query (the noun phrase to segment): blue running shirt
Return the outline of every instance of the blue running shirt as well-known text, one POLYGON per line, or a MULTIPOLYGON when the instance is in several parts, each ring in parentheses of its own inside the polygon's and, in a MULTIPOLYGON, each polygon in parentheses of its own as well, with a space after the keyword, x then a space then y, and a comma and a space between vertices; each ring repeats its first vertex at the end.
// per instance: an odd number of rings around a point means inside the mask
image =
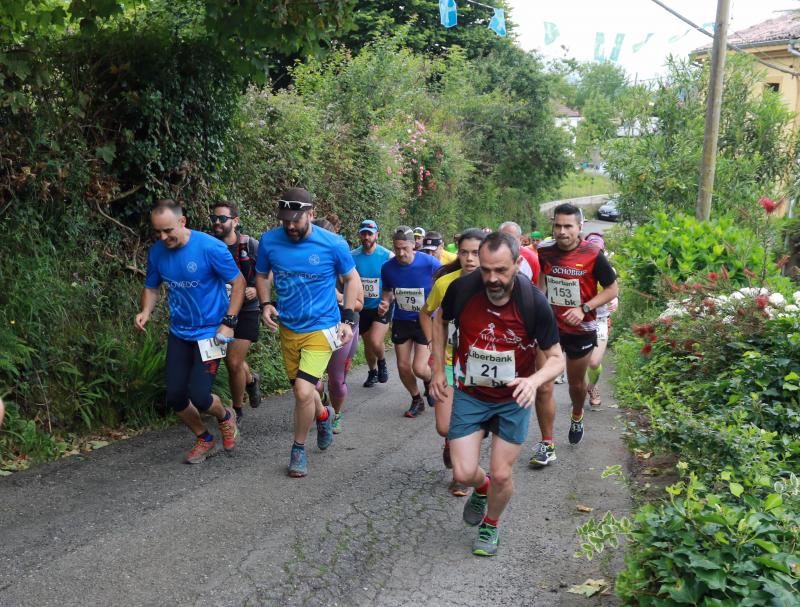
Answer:
POLYGON ((340 315, 335 292, 337 275, 347 275, 355 266, 346 241, 336 234, 314 226, 306 237, 298 242, 291 241, 281 226, 262 234, 257 255, 256 270, 261 274, 273 273, 278 299, 279 323, 296 333, 307 333, 329 328, 340 322, 340 315))
POLYGON ((180 339, 194 341, 214 337, 229 304, 225 284, 236 279, 240 272, 226 245, 211 235, 192 230, 187 244, 177 249, 168 249, 160 239, 149 250, 145 288, 157 289, 163 281, 167 285, 170 314, 170 332, 180 339))
POLYGON ((433 275, 440 266, 440 262, 433 256, 417 252, 411 264, 403 266, 398 261, 396 257, 389 260, 382 266, 382 289, 394 291, 395 303, 394 319, 418 321, 419 313, 431 290, 433 283, 433 275))
POLYGON ((375 250, 370 254, 364 253, 361 246, 351 251, 355 266, 361 278, 362 284, 364 291, 364 309, 377 309, 381 299, 381 268, 385 262, 389 260, 392 254, 388 249, 380 245, 376 245, 375 250))

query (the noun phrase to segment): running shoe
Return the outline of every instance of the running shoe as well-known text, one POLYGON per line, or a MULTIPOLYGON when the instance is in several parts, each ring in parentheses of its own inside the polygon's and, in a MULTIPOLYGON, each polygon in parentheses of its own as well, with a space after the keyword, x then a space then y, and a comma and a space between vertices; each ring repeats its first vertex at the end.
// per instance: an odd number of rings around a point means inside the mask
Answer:
POLYGON ((374 386, 378 381, 378 370, 374 370, 370 369, 368 372, 368 376, 366 380, 363 384, 365 388, 374 386))
POLYGON ((481 523, 485 514, 487 506, 487 495, 482 496, 478 494, 473 490, 463 509, 463 519, 466 524, 470 526, 475 526, 481 523))
POLYGON ((452 469, 452 461, 450 452, 450 448, 449 441, 445 440, 442 454, 444 466, 448 469, 452 469))
POLYGON ((378 375, 378 381, 381 383, 387 383, 389 378, 387 365, 385 359, 381 360, 378 360, 378 367, 377 371, 378 375))
POLYGON ((228 420, 221 420, 217 422, 219 426, 223 441, 223 448, 227 451, 231 451, 234 447, 239 434, 238 426, 236 420, 236 415, 232 408, 226 408, 226 410, 230 415, 228 420))
POLYGON ((430 382, 426 382, 428 383, 424 383, 424 395, 426 399, 427 403, 429 407, 435 407, 435 401, 433 397, 429 392, 430 382))
POLYGON ((583 419, 576 421, 571 419, 570 427, 568 435, 568 439, 570 444, 575 445, 579 444, 582 440, 584 435, 584 424, 583 419))
POLYGON ((327 391, 323 390, 320 396, 323 407, 327 407, 328 406, 330 402, 329 395, 327 391))
POLYGON ((589 396, 589 402, 590 410, 597 411, 602 409, 602 404, 600 392, 599 387, 595 384, 589 384, 587 387, 587 392, 589 396))
POLYGON ((237 427, 241 426, 241 424, 243 416, 243 409, 240 407, 233 407, 234 413, 235 411, 236 417, 237 427))
POLYGON ((547 465, 551 462, 556 461, 555 445, 551 443, 538 442, 534 448, 531 459, 529 461, 529 465, 537 467, 542 467, 547 465))
POLYGON ((469 493, 469 487, 463 484, 458 482, 453 479, 449 484, 448 489, 451 494, 456 497, 466 497, 469 493))
POLYGON ((344 414, 336 414, 332 424, 332 430, 333 434, 337 434, 341 432, 341 423, 343 415, 344 414))
POLYGON ((328 416, 326 420, 316 422, 317 430, 317 445, 320 450, 324 450, 328 448, 333 441, 333 436, 332 425, 336 414, 332 406, 329 405, 325 407, 328 412, 328 416))
POLYGON ((554 382, 556 384, 562 384, 566 383, 567 379, 566 374, 565 372, 561 372, 563 373, 557 377, 554 382))
POLYGON ((215 454, 217 450, 217 444, 214 439, 207 441, 202 438, 198 437, 195 442, 192 448, 185 458, 185 462, 189 464, 197 464, 201 463, 211 456, 215 454))
POLYGON ((499 529, 483 522, 478 529, 478 535, 473 544, 473 554, 479 556, 496 556, 499 543, 499 529))
POLYGON ((261 399, 260 384, 260 375, 256 372, 252 372, 253 381, 247 384, 245 388, 248 395, 249 404, 253 408, 257 408, 260 404, 261 399))
POLYGON ((307 476, 307 458, 304 448, 293 445, 291 450, 290 461, 288 468, 288 476, 296 478, 307 476))
POLYGON ((412 402, 410 407, 404 414, 405 417, 410 418, 415 418, 425 411, 425 404, 421 397, 416 397, 412 402))

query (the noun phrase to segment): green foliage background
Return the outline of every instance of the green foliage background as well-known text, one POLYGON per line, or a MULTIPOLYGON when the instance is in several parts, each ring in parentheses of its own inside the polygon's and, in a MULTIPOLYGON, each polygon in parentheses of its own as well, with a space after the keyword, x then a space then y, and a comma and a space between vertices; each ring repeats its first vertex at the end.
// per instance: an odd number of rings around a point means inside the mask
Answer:
MULTIPOLYGON (((240 203, 245 231, 256 237, 274 225, 274 199, 283 188, 301 184, 315 193, 320 213, 337 212, 352 243, 358 221, 369 215, 387 229, 402 222, 451 232, 473 225, 495 225, 508 218, 528 225, 540 201, 557 188, 569 168, 566 135, 555 127, 549 101, 552 82, 538 58, 485 29, 484 13, 475 12, 458 28, 442 37, 435 2, 414 2, 399 16, 390 3, 257 1, 232 4, 215 0, 143 1, 124 5, 113 0, 3 2, 0 11, 0 197, 0 393, 10 404, 7 428, 0 432, 0 460, 24 454, 35 460, 57 456, 68 433, 153 424, 164 416, 162 378, 167 313, 163 301, 146 336, 132 330, 150 237, 148 210, 154 200, 166 196, 184 203, 192 229, 205 229, 209 206, 223 197, 240 203)), ((268 391, 287 387, 275 337, 267 334, 252 354, 253 367, 261 371, 268 391)), ((215 387, 225 397, 227 378, 221 375, 215 387)))

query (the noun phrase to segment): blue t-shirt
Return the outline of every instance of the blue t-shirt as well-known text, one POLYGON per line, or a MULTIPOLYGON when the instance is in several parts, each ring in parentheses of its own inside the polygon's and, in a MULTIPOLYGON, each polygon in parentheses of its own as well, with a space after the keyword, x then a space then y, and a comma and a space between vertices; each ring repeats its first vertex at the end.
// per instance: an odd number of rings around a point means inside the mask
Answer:
POLYGON ((366 254, 361 246, 351 251, 355 266, 361 278, 364 295, 364 309, 377 309, 381 299, 381 269, 384 263, 390 259, 391 253, 388 249, 380 245, 376 245, 375 250, 370 254, 366 254))
POLYGON ((170 332, 180 339, 194 341, 214 337, 229 304, 225 284, 234 280, 240 275, 237 265, 223 242, 207 234, 192 230, 187 244, 177 249, 168 249, 160 239, 149 250, 145 288, 156 289, 163 282, 167 284, 170 313, 170 332))
POLYGON ((395 306, 394 319, 401 320, 418 320, 419 312, 427 299, 433 284, 433 275, 440 266, 440 262, 433 256, 417 252, 411 264, 402 266, 395 256, 383 265, 381 272, 383 290, 393 290, 395 299, 395 306))
POLYGON ((300 333, 308 333, 332 327, 341 321, 335 291, 337 275, 347 275, 355 266, 346 241, 336 234, 314 226, 306 237, 298 242, 291 241, 281 226, 262 234, 257 255, 256 270, 262 274, 273 272, 278 299, 279 322, 288 329, 300 333))

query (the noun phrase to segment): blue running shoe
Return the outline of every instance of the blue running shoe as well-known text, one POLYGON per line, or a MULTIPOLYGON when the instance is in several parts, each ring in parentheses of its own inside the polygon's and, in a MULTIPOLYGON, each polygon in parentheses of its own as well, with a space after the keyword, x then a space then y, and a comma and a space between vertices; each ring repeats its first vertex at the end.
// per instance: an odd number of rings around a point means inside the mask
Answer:
POLYGON ((332 406, 329 405, 325 407, 328 412, 328 418, 324 421, 317 421, 317 445, 320 450, 325 450, 332 444, 334 436, 333 429, 333 421, 335 417, 335 411, 332 406))
POLYGON ((296 478, 307 476, 307 458, 304 448, 293 445, 291 450, 290 461, 288 468, 288 476, 296 478))

